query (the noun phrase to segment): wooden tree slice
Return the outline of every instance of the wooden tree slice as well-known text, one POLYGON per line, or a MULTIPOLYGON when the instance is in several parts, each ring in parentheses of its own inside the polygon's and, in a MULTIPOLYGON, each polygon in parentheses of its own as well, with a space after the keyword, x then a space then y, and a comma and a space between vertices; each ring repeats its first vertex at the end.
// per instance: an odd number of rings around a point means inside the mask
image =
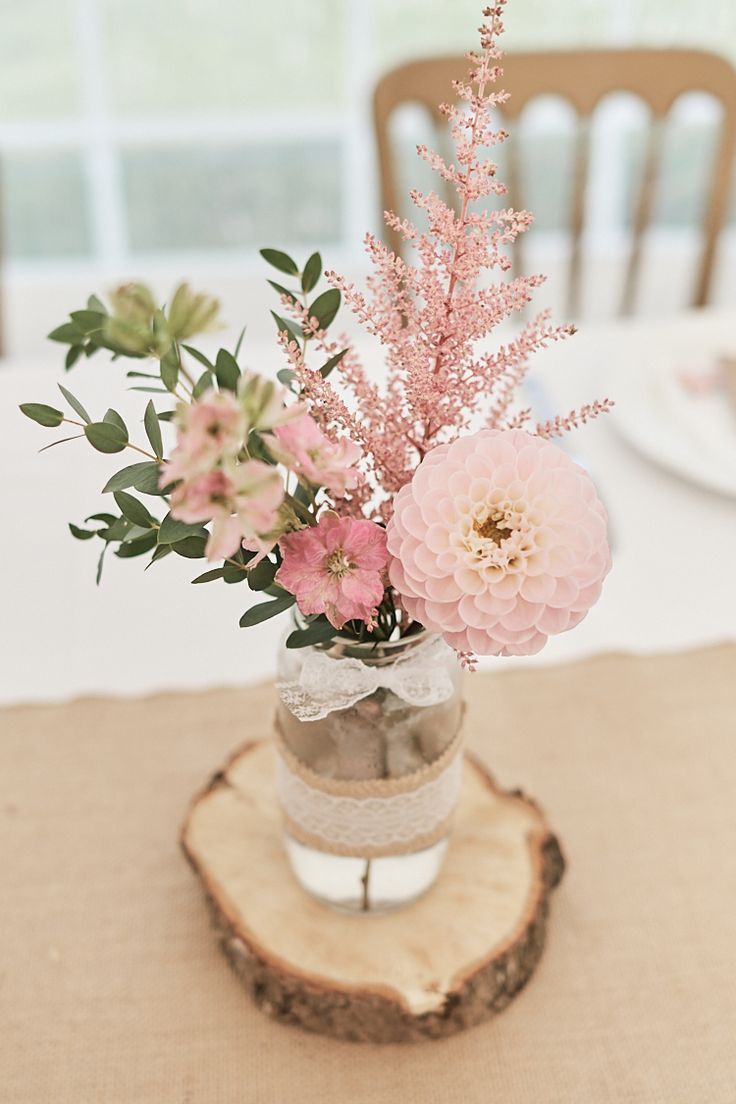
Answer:
POLYGON ((309 897, 295 881, 282 847, 280 815, 273 786, 274 748, 265 742, 246 745, 194 801, 182 831, 182 846, 204 887, 226 955, 258 1006, 277 1020, 343 1039, 379 1042, 409 1041, 449 1035, 479 1022, 505 1007, 527 982, 540 958, 545 939, 549 894, 563 876, 564 860, 538 806, 518 792, 502 792, 478 763, 466 758, 460 803, 444 867, 435 886, 417 902, 394 913, 343 915, 309 897))

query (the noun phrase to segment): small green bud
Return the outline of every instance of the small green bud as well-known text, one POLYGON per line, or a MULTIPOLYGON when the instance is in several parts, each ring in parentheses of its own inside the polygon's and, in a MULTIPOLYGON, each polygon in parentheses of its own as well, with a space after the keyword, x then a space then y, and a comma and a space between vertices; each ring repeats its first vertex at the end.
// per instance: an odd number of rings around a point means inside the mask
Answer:
POLYGON ((130 283, 119 287, 110 294, 113 314, 120 319, 132 323, 150 325, 157 306, 151 291, 146 285, 138 283, 130 283))
POLYGON ((194 294, 187 284, 183 283, 175 290, 168 313, 168 324, 170 333, 175 340, 179 341, 214 328, 220 305, 216 298, 203 294, 194 294))
POLYGON ((150 351, 152 340, 152 334, 150 328, 139 322, 135 322, 114 316, 108 316, 105 320, 102 333, 110 345, 124 352, 135 354, 144 354, 150 351))
POLYGON ((137 283, 130 283, 119 287, 110 294, 112 313, 105 318, 103 329, 104 336, 111 345, 127 353, 144 354, 150 351, 152 346, 152 328, 156 307, 155 301, 149 288, 145 285, 137 283))
POLYGON ((298 403, 286 408, 284 402, 285 390, 273 382, 254 372, 243 372, 238 385, 238 396, 250 429, 265 431, 286 423, 306 412, 304 406, 298 403))

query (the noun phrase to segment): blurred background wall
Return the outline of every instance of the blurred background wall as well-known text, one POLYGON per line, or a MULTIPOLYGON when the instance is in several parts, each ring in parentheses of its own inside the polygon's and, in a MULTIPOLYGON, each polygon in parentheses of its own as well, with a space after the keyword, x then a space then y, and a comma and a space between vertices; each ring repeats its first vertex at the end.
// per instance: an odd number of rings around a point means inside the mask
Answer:
MULTIPOLYGON (((473 46, 482 4, 472 0, 157 0, 0 0, 0 170, 2 182, 3 278, 8 353, 37 355, 43 348, 43 335, 88 291, 130 278, 145 278, 164 294, 179 275, 221 294, 233 325, 248 321, 253 334, 271 334, 265 268, 256 251, 264 245, 286 248, 302 259, 316 246, 330 265, 359 274, 363 232, 381 227, 369 96, 378 77, 391 66, 412 57, 458 52, 473 46)), ((509 0, 506 50, 619 45, 702 46, 736 61, 736 2, 726 0, 557 0, 509 0)), ((713 106, 697 93, 679 102, 665 141, 666 188, 658 189, 654 232, 658 247, 639 305, 650 313, 683 307, 685 260, 695 245, 694 222, 701 208, 717 120, 713 106)), ((645 113, 623 95, 607 101, 596 118, 591 183, 586 197, 591 265, 586 283, 585 312, 594 317, 610 310, 628 224, 630 199, 641 170, 645 113)), ((547 300, 555 304, 555 273, 563 248, 573 135, 571 119, 563 104, 542 100, 528 112, 515 136, 522 145, 526 202, 537 215, 525 264, 550 272, 547 300)), ((736 285, 736 203, 732 203, 728 227, 722 239, 714 301, 732 301, 736 285)), ((406 182, 426 186, 426 172, 410 151, 426 125, 409 111, 395 119, 406 182)))

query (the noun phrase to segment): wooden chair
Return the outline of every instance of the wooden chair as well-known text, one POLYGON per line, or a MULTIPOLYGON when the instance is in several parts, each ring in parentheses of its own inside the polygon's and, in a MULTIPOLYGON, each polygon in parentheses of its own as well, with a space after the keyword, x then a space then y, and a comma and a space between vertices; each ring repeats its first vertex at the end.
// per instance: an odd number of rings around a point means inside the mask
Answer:
MULTIPOLYGON (((653 197, 659 171, 665 118, 676 100, 686 92, 700 91, 711 94, 722 106, 723 116, 702 227, 702 246, 692 302, 693 307, 708 303, 718 237, 727 212, 736 139, 736 70, 720 56, 698 50, 612 49, 508 54, 503 61, 504 75, 499 85, 512 95, 503 108, 502 120, 515 120, 532 100, 547 95, 558 96, 572 105, 578 117, 570 233, 571 237, 568 292, 569 309, 574 316, 580 303, 581 247, 589 156, 589 121, 594 110, 603 98, 613 92, 632 92, 649 106, 651 119, 641 183, 633 214, 633 230, 620 312, 628 313, 633 309, 641 264, 642 238, 651 218, 653 197)), ((446 122, 437 110, 438 103, 453 99, 451 79, 464 76, 467 64, 463 58, 455 56, 413 61, 393 70, 381 79, 374 92, 374 118, 378 149, 383 209, 398 210, 397 184, 388 132, 390 115, 399 105, 415 103, 427 110, 437 130, 446 122)), ((508 157, 507 179, 510 206, 523 207, 517 147, 513 140, 507 145, 508 157)), ((400 252, 400 236, 386 229, 387 239, 394 250, 400 252)))

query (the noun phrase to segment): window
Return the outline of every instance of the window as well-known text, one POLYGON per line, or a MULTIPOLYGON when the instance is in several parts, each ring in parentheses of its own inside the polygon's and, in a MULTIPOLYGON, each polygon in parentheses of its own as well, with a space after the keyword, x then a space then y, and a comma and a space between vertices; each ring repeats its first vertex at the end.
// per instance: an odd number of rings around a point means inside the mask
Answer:
MULTIPOLYGON (((278 0, 257 5, 247 0, 57 0, 2 0, 0 47, 0 144, 6 253, 21 268, 87 261, 119 274, 164 257, 252 258, 258 245, 272 243, 304 253, 311 245, 331 246, 340 258, 356 259, 364 229, 378 222, 368 95, 380 71, 419 54, 460 52, 472 42, 481 0, 278 0)), ((564 0, 552 10, 546 0, 509 0, 507 49, 610 43, 695 44, 736 56, 736 7, 731 0, 705 0, 695 21, 688 0, 564 0)), ((558 226, 565 197, 564 164, 570 148, 559 111, 552 126, 547 115, 525 155, 532 181, 560 179, 549 187, 533 187, 528 204, 537 208, 541 228, 558 226)), ((708 145, 708 120, 695 115, 690 136, 681 130, 668 154, 672 163, 690 167, 657 215, 663 224, 676 225, 693 217, 690 188, 708 145)), ((636 172, 637 143, 623 136, 626 155, 614 198, 602 185, 599 209, 618 204, 619 215, 636 172)))

